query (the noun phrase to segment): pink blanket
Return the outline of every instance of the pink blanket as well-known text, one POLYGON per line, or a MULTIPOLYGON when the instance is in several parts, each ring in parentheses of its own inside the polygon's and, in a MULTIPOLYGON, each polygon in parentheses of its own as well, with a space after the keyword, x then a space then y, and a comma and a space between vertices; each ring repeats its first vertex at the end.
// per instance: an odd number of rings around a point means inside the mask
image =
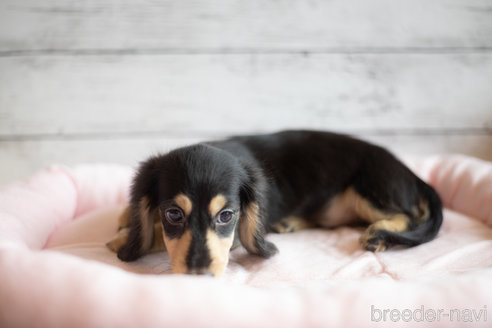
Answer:
POLYGON ((170 265, 166 253, 149 255, 133 263, 122 263, 104 245, 116 230, 116 219, 127 199, 132 170, 123 166, 94 165, 71 168, 57 166, 41 172, 25 180, 0 188, 0 327, 243 327, 325 327, 329 325, 366 327, 403 326, 490 326, 492 319, 492 163, 462 156, 445 156, 409 161, 411 168, 438 190, 446 207, 442 230, 434 241, 413 248, 392 250, 376 254, 362 250, 357 242, 361 229, 343 227, 332 230, 308 230, 291 234, 267 235, 278 246, 280 253, 267 261, 249 255, 241 248, 232 251, 230 263, 222 279, 170 274, 170 265))

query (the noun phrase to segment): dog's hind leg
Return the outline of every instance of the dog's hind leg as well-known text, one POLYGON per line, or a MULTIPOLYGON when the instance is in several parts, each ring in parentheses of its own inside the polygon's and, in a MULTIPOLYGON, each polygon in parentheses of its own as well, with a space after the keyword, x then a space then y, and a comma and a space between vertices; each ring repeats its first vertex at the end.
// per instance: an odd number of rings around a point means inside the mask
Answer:
POLYGON ((365 249, 376 252, 383 251, 393 244, 387 237, 387 232, 391 232, 396 233, 401 232, 408 231, 409 225, 409 221, 408 217, 404 214, 396 214, 391 216, 381 215, 381 217, 387 217, 375 222, 371 224, 361 236, 359 240, 360 243, 365 249))

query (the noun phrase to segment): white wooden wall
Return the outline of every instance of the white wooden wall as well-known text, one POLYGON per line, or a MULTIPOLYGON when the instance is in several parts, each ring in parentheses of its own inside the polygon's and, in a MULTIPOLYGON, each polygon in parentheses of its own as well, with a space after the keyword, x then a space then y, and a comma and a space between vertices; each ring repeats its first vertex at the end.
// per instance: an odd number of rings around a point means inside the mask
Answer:
POLYGON ((196 141, 235 134, 273 131, 286 128, 310 128, 334 130, 355 134, 386 146, 400 154, 425 154, 456 152, 492 159, 492 0, 216 0, 212 1, 190 0, 0 0, 0 183, 7 182, 53 163, 117 162, 133 165, 153 153, 196 141))

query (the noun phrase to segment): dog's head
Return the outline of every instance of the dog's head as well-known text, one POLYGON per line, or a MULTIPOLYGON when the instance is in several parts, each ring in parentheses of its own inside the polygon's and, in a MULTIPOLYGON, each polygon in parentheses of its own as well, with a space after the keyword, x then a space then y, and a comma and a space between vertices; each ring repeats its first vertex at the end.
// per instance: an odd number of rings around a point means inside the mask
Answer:
POLYGON ((261 217, 263 208, 261 196, 264 186, 261 177, 238 158, 225 151, 212 146, 201 144, 175 150, 165 155, 151 158, 142 164, 135 178, 132 190, 132 211, 133 218, 141 221, 143 244, 152 236, 142 227, 151 226, 156 215, 162 224, 164 242, 169 254, 173 273, 207 274, 217 276, 222 275, 228 262, 229 253, 235 237, 239 238, 244 247, 251 253, 267 258, 276 252, 276 247, 264 239, 265 230, 262 225, 261 217))

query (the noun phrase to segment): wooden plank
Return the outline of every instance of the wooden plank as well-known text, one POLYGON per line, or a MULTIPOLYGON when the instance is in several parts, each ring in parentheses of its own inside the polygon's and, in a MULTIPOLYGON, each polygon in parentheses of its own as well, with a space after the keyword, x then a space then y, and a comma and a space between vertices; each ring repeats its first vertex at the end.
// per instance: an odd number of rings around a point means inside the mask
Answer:
MULTIPOLYGON (((159 138, 130 138, 108 139, 78 140, 41 140, 0 142, 0 185, 25 176, 35 171, 53 164, 63 164, 71 166, 86 163, 116 163, 134 166, 140 161, 153 154, 166 152, 176 147, 194 143, 203 140, 200 138, 159 138)), ((453 135, 432 135, 430 136, 361 136, 365 139, 387 147, 400 156, 420 156, 444 153, 461 153, 482 158, 488 160, 492 160, 492 136, 476 135, 457 136, 453 135)))
POLYGON ((0 141, 0 184, 4 184, 26 176, 36 171, 55 164, 74 166, 79 164, 98 163, 114 163, 135 166, 141 161, 151 155, 171 150, 171 149, 200 141, 199 139, 185 138, 176 139, 170 138, 121 138, 120 139, 46 140, 14 141, 0 141))
POLYGON ((41 137, 46 136, 88 135, 111 136, 117 134, 154 134, 185 136, 219 135, 290 128, 309 128, 339 130, 354 132, 400 131, 405 134, 417 134, 428 129, 447 131, 488 132, 492 127, 492 54, 406 54, 352 55, 320 54, 314 55, 277 54, 273 55, 170 55, 148 56, 52 56, 0 58, 0 136, 5 140, 24 136, 41 137))
POLYGON ((279 1, 247 0, 210 1, 200 0, 189 1, 107 0, 103 1, 27 0, 2 0, 0 4, 0 50, 3 54, 28 53, 32 50, 87 50, 160 51, 277 51, 299 50, 322 51, 396 51, 400 48, 413 48, 414 52, 420 49, 463 48, 479 49, 492 47, 492 13, 490 0, 372 0, 358 1, 336 0, 313 0, 307 1, 287 0, 279 1))

